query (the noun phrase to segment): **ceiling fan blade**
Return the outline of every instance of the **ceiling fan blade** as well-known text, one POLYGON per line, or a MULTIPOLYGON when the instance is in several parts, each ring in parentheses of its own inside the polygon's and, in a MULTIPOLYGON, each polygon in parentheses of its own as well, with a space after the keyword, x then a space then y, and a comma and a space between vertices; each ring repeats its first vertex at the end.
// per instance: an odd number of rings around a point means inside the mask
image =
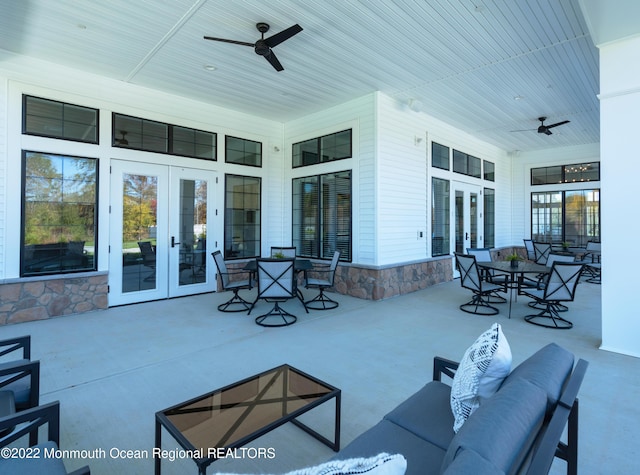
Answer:
POLYGON ((239 41, 213 37, 207 36, 202 37, 207 40, 217 41, 222 42, 241 45, 253 47, 256 45, 253 43, 251 43, 239 41))
POLYGON ((283 71, 284 69, 283 67, 275 55, 271 50, 268 54, 264 55, 264 58, 278 71, 283 71))
POLYGON ((555 127, 562 125, 563 125, 570 122, 569 120, 565 120, 551 125, 546 126, 547 129, 555 127))
POLYGON ((266 44, 270 47, 274 47, 279 44, 293 36, 303 30, 298 24, 292 26, 264 40, 266 44))

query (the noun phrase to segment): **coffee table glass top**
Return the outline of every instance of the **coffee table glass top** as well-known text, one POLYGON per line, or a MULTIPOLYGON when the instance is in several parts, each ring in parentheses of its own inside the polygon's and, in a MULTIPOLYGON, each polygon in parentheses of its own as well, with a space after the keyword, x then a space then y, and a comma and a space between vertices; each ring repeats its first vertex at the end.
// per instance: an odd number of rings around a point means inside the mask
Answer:
POLYGON ((212 447, 220 448, 238 447, 266 432, 301 413, 334 397, 339 390, 288 365, 282 365, 247 379, 196 398, 161 412, 167 419, 166 427, 174 436, 178 436, 194 448, 207 450, 212 447))

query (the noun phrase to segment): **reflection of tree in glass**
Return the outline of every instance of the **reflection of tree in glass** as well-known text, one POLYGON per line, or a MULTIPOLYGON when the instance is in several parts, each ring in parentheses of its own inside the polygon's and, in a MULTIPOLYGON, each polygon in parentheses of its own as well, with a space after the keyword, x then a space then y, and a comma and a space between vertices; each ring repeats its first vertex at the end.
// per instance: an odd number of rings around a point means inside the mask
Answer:
POLYGON ((157 177, 125 174, 123 178, 124 187, 123 192, 123 241, 136 241, 150 238, 150 227, 157 226, 157 177))
POLYGON ((94 241, 96 189, 96 160, 43 154, 29 152, 25 159, 25 245, 36 244, 44 244, 75 241, 90 242, 94 241))

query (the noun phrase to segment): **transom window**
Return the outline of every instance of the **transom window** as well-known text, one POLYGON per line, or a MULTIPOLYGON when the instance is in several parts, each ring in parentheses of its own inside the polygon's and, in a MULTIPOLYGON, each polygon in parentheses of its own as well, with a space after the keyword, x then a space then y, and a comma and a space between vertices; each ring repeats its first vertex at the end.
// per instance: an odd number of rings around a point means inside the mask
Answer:
POLYGON ((28 276, 97 270, 96 248, 97 210, 97 188, 98 178, 97 159, 67 156, 25 151, 23 155, 23 177, 21 243, 21 276, 28 276))
POLYGON ((294 168, 343 159, 351 158, 352 154, 352 131, 349 129, 343 131, 293 144, 292 149, 292 162, 294 168))
POLYGON ((481 160, 478 158, 459 151, 454 149, 453 154, 453 171, 465 175, 477 178, 481 178, 481 160))
POLYGON ((206 160, 216 160, 217 134, 190 128, 114 113, 113 118, 113 129, 112 146, 120 148, 126 148, 188 157, 206 160))
POLYGON ((99 118, 98 109, 90 108, 31 96, 23 95, 23 119, 22 134, 33 135, 98 144, 98 122, 99 118))
POLYGON ((567 165, 561 165, 546 167, 531 168, 531 185, 540 185, 564 183, 574 183, 596 181, 600 181, 600 166, 599 162, 584 163, 567 165))
POLYGON ((483 176, 485 180, 490 181, 495 181, 495 164, 491 162, 484 160, 483 161, 483 176))
POLYGON ((351 232, 352 207, 351 202, 351 170, 293 179, 293 243, 299 256, 323 259, 331 259, 335 250, 341 251, 340 261, 351 261, 351 251, 352 247, 351 232))
POLYGON ((448 170, 450 169, 449 155, 450 151, 449 147, 439 144, 435 142, 432 142, 432 167, 448 170))
POLYGON ((262 143, 245 139, 228 136, 225 137, 225 161, 228 163, 232 163, 250 166, 261 167, 262 165, 262 143))

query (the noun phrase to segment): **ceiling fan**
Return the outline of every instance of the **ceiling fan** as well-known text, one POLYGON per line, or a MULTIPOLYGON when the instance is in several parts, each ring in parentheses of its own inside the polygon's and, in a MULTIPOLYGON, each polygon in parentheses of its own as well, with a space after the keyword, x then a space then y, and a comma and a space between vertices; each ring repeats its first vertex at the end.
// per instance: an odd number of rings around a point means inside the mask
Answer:
POLYGON ((298 24, 292 26, 265 39, 264 34, 270 29, 270 25, 266 23, 261 22, 256 24, 256 27, 263 37, 254 43, 245 42, 207 36, 204 36, 204 39, 229 43, 253 47, 256 54, 262 56, 278 71, 285 70, 271 49, 281 43, 303 30, 298 24))
MULTIPOLYGON (((542 123, 537 129, 536 131, 541 134, 552 135, 552 133, 549 129, 562 125, 566 124, 570 122, 569 120, 558 122, 554 124, 549 125, 545 125, 544 122, 548 117, 539 117, 538 120, 542 123)), ((536 130, 536 129, 524 129, 522 130, 514 130, 510 132, 519 132, 536 130)))

